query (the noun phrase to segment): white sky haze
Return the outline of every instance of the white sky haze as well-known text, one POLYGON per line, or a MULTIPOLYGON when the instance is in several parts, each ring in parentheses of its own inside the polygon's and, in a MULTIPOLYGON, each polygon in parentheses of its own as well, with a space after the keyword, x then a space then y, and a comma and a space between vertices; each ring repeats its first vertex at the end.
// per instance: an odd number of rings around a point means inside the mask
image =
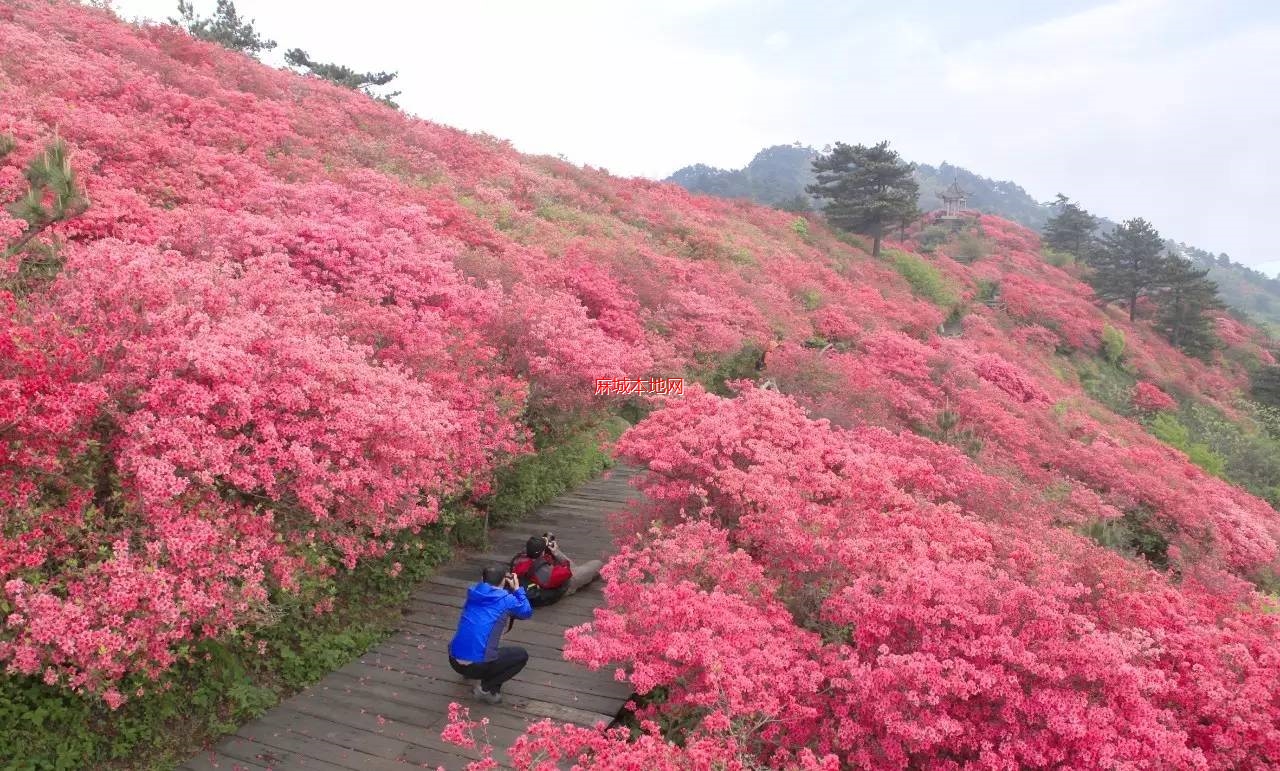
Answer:
MULTIPOLYGON (((787 2, 783 0, 657 0, 618 3, 575 0, 456 2, 238 0, 236 9, 281 46, 263 61, 279 64, 284 48, 302 47, 315 58, 369 70, 397 70, 402 108, 423 118, 505 138, 525 152, 556 154, 622 175, 661 178, 690 163, 739 168, 764 146, 798 141, 820 147, 836 140, 868 143, 886 139, 909 160, 934 164, 947 161, 986 176, 1017 182, 1042 201, 1061 191, 1109 219, 1145 216, 1164 234, 1275 274, 1280 266, 1273 223, 1280 195, 1280 1, 1116 0, 1109 2, 787 2)), ((112 5, 124 19, 174 16, 177 0, 114 0, 112 5)), ((199 14, 211 13, 215 0, 194 0, 199 14)))

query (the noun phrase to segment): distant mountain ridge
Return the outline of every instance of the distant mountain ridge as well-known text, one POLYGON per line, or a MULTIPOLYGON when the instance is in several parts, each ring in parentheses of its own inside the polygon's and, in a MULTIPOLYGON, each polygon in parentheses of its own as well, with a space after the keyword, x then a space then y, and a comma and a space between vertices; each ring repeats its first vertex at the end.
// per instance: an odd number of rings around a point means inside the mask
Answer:
MULTIPOLYGON (((742 169, 727 170, 700 164, 683 167, 665 179, 693 192, 727 198, 747 199, 766 205, 793 210, 817 208, 816 202, 804 190, 814 179, 810 164, 819 151, 799 143, 764 148, 742 169)), ((1004 217, 1039 231, 1056 212, 1053 205, 1036 201, 1022 186, 1010 181, 992 179, 944 162, 936 166, 917 163, 915 176, 920 188, 920 208, 925 211, 941 208, 940 191, 955 181, 969 194, 968 207, 979 211, 1004 217)), ((1168 247, 1209 270, 1209 278, 1217 282, 1222 299, 1236 311, 1243 313, 1274 336, 1280 337, 1280 277, 1271 277, 1220 254, 1170 240, 1168 247)), ((1100 226, 1105 232, 1118 223, 1102 218, 1100 226)))

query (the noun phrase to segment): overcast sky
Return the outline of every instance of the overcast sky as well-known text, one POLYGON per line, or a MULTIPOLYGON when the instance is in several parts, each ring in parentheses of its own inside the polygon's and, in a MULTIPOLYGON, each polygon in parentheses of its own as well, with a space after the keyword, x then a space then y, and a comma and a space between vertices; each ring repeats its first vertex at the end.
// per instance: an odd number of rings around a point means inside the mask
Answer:
MULTIPOLYGON (((853 143, 888 139, 908 160, 936 164, 945 160, 989 177, 1014 180, 1042 201, 1061 191, 1113 220, 1143 215, 1167 236, 1232 257, 1274 275, 1280 267, 1276 218, 1280 196, 1280 1, 1120 0, 1113 2, 915 2, 804 2, 780 0, 649 0, 638 2, 491 0, 484 2, 239 0, 236 8, 281 45, 266 61, 278 62, 285 47, 304 47, 313 57, 371 70, 398 70, 402 107, 424 118, 509 139, 522 151, 556 154, 622 175, 661 178, 690 163, 740 168, 763 146, 798 141, 820 147, 837 139, 853 143)), ((115 0, 113 6, 124 18, 171 16, 177 0, 115 0)), ((199 13, 211 12, 215 0, 194 0, 199 13)))

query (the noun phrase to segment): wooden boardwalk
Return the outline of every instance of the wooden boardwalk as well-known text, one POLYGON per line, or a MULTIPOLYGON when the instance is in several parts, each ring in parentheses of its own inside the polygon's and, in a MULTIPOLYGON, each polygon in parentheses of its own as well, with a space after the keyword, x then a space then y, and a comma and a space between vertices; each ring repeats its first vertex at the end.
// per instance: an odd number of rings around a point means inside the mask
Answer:
MULTIPOLYGON (((588 726, 613 720, 631 694, 630 686, 614 681, 611 668, 595 672, 562 659, 564 629, 592 619, 592 609, 602 604, 601 580, 553 606, 536 609, 532 620, 516 622, 503 644, 520 644, 530 652, 529 665, 503 688, 504 704, 490 707, 471 696, 471 686, 449 667, 446 648, 455 628, 467 587, 475 583, 484 564, 511 559, 529 536, 552 530, 574 562, 607 557, 612 547, 605 517, 640 495, 627 483, 637 470, 620 466, 573 492, 561 496, 514 526, 492 532, 489 553, 460 555, 414 593, 397 632, 364 655, 287 700, 179 767, 184 771, 230 770, 397 771, 415 767, 460 769, 480 754, 441 740, 450 701, 469 706, 472 718, 489 717, 489 739, 495 747, 505 748, 532 722, 547 718, 588 726)), ((505 751, 494 756, 505 767, 505 751)))

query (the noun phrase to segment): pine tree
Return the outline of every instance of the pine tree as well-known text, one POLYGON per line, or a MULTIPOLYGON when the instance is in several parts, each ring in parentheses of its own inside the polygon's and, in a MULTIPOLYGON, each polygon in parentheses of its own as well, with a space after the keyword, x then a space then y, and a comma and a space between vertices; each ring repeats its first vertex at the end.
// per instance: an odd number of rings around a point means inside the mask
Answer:
POLYGON ((1054 205, 1059 209, 1058 213, 1046 223, 1043 232, 1045 245, 1056 250, 1069 253, 1081 260, 1086 259, 1094 241, 1094 232, 1098 225, 1098 218, 1092 215, 1062 194, 1058 194, 1054 205))
POLYGON ((1127 303, 1130 322, 1135 319, 1138 300, 1155 292, 1162 286, 1165 259, 1162 255, 1164 243, 1158 232, 1144 219, 1136 218, 1127 221, 1102 238, 1099 248, 1090 251, 1088 261, 1096 270, 1089 279, 1099 299, 1105 302, 1119 300, 1127 303))
POLYGON ((1211 319, 1206 315, 1207 311, 1224 308, 1218 296, 1216 283, 1207 279, 1208 269, 1198 269, 1188 260, 1174 253, 1167 256, 1161 279, 1162 287, 1157 295, 1159 310, 1155 326, 1173 345, 1189 355, 1204 358, 1219 345, 1213 331, 1211 319))
MULTIPOLYGON (((55 223, 77 216, 87 210, 89 201, 71 166, 67 146, 61 138, 55 138, 42 153, 30 161, 24 175, 28 186, 26 194, 4 207, 11 216, 26 222, 26 229, 11 243, 0 245, 0 258, 20 257, 16 275, 6 281, 6 287, 22 294, 38 284, 52 279, 61 270, 62 262, 56 245, 32 243, 36 236, 55 223)), ((11 137, 0 136, 0 160, 17 146, 11 137)))
POLYGON ((1254 400, 1262 404, 1272 407, 1280 408, 1280 366, 1272 365, 1259 367, 1251 376, 1251 395, 1254 400))
POLYGON ((845 230, 870 234, 873 238, 872 256, 878 256, 885 230, 917 216, 918 185, 912 176, 913 166, 901 160, 896 152, 889 149, 887 140, 870 147, 860 145, 852 146, 837 142, 831 152, 817 157, 813 162, 817 183, 806 188, 809 193, 828 202, 823 209, 827 219, 834 226, 845 230))
POLYGON ((398 91, 380 96, 370 91, 373 87, 386 85, 397 77, 396 72, 358 72, 346 66, 333 63, 315 62, 303 49, 295 48, 286 52, 285 61, 292 66, 306 70, 311 74, 346 88, 359 91, 393 107, 399 107, 393 100, 403 92, 398 91))
POLYGON ((185 28, 190 34, 201 39, 219 44, 228 49, 245 53, 256 58, 261 51, 274 49, 277 44, 260 36, 253 25, 253 20, 242 21, 232 0, 217 0, 214 16, 206 18, 195 17, 194 7, 189 0, 178 0, 178 19, 170 18, 169 23, 185 28))

